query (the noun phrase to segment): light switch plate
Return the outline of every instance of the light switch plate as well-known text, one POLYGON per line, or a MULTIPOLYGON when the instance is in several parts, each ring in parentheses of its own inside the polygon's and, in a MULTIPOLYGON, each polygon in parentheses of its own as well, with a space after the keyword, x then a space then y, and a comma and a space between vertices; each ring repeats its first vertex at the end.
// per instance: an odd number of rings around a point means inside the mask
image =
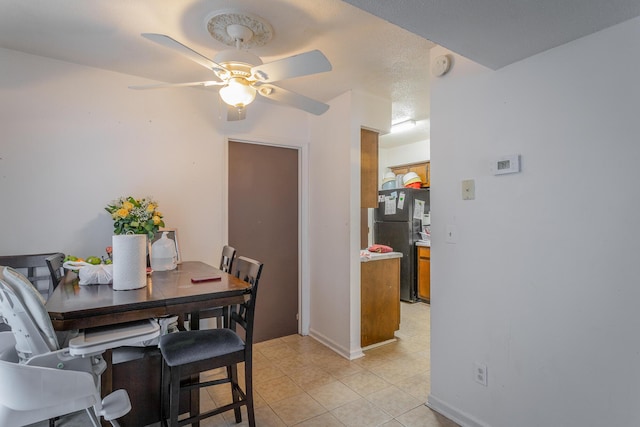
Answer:
POLYGON ((462 199, 465 200, 474 200, 475 198, 475 181, 472 179, 468 180, 463 180, 461 185, 462 191, 462 199))

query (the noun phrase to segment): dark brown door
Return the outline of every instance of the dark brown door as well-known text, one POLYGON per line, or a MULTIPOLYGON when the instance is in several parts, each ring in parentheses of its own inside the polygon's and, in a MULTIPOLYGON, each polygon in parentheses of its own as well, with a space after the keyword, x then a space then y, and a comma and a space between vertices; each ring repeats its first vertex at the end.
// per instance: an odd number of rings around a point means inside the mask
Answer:
POLYGON ((254 333, 255 343, 283 336, 298 333, 298 205, 298 150, 294 149, 229 141, 229 175, 228 180, 229 198, 229 245, 235 247, 239 256, 246 256, 260 261, 264 264, 257 299, 254 333))

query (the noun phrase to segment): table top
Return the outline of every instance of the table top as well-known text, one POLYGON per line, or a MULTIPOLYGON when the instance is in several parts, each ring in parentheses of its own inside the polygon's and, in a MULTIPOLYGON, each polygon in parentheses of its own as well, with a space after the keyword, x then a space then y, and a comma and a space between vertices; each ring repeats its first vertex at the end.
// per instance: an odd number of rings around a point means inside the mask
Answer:
POLYGON ((175 270, 165 271, 154 271, 147 279, 147 287, 133 290, 114 291, 111 285, 79 285, 75 275, 67 275, 64 280, 49 297, 46 306, 55 329, 60 330, 79 329, 167 315, 182 314, 211 307, 234 304, 248 292, 251 287, 248 283, 207 264, 196 261, 182 262, 175 270), (191 277, 205 276, 218 273, 222 275, 220 280, 199 283, 195 284, 191 283, 191 277))

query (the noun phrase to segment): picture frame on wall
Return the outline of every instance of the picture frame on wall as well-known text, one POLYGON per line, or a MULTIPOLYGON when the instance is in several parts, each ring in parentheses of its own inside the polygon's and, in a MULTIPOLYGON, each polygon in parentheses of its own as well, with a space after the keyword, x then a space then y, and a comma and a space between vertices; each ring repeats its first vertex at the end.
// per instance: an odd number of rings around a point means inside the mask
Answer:
POLYGON ((153 238, 149 243, 149 254, 151 254, 151 248, 152 244, 161 238, 164 232, 167 232, 167 238, 173 241, 175 245, 176 252, 177 258, 177 263, 180 264, 182 260, 181 257, 180 248, 178 238, 178 232, 176 228, 169 228, 161 227, 155 234, 153 238))

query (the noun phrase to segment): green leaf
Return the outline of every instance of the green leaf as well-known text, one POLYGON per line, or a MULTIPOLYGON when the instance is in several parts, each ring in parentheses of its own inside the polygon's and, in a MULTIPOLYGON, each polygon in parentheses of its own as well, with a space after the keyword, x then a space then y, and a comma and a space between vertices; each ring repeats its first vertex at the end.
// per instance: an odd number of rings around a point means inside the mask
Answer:
POLYGON ((140 203, 138 203, 138 201, 132 197, 130 196, 127 200, 131 203, 136 207, 140 207, 140 203))

